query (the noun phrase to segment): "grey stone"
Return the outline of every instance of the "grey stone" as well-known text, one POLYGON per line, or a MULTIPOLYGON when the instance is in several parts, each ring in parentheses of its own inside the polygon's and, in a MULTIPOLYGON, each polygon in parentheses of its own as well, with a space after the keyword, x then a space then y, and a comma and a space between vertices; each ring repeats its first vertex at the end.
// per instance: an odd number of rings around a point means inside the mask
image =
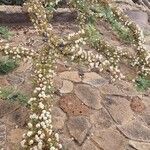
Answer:
POLYGON ((134 118, 134 114, 130 107, 130 103, 127 99, 116 96, 107 96, 105 99, 104 104, 106 108, 109 112, 109 113, 112 117, 118 124, 122 124, 127 122, 133 119, 134 118))
POLYGON ((67 80, 69 80, 75 82, 81 82, 81 79, 77 71, 67 71, 63 72, 59 74, 60 78, 67 80))
POLYGON ((95 109, 99 109, 103 106, 101 106, 101 102, 102 98, 99 91, 97 91, 99 90, 95 88, 90 86, 91 85, 79 84, 75 87, 75 93, 76 95, 83 103, 91 108, 95 109))
POLYGON ((90 116, 90 121, 92 125, 93 123, 93 126, 99 130, 101 130, 106 129, 110 127, 114 124, 112 119, 108 112, 103 108, 98 111, 94 113, 90 116))
POLYGON ((69 93, 71 93, 73 90, 73 83, 72 82, 67 80, 63 80, 63 84, 60 90, 60 93, 64 94, 69 93))
POLYGON ((150 150, 150 143, 139 142, 130 140, 129 142, 129 146, 130 145, 133 147, 137 150, 150 150))
POLYGON ((59 108, 57 107, 53 107, 52 110, 52 119, 53 127, 56 129, 62 129, 64 125, 67 118, 66 114, 59 108))
POLYGON ((98 144, 99 149, 106 150, 125 150, 125 149, 127 142, 126 138, 121 135, 115 128, 110 128, 106 130, 96 130, 93 132, 93 136, 91 136, 92 141, 93 141, 98 144))
POLYGON ((82 147, 82 150, 99 150, 99 149, 91 140, 87 139, 84 143, 82 147))
POLYGON ((123 125, 119 125, 117 126, 119 131, 120 131, 128 138, 132 140, 143 142, 150 142, 150 128, 147 127, 142 121, 138 119, 135 119, 123 125))
POLYGON ((85 73, 84 76, 83 81, 81 82, 89 84, 96 87, 103 85, 108 82, 107 80, 103 78, 98 74, 94 72, 88 72, 90 73, 85 73))
POLYGON ((80 144, 82 144, 86 138, 88 134, 91 127, 91 125, 88 120, 84 117, 80 116, 76 117, 74 117, 70 118, 67 124, 68 129, 71 136, 80 144))
POLYGON ((140 10, 128 10, 126 13, 131 19, 133 21, 142 27, 143 27, 148 24, 148 14, 147 13, 140 10))
POLYGON ((103 85, 99 87, 98 88, 101 93, 105 95, 109 94, 107 95, 113 95, 126 96, 125 92, 124 94, 123 91, 121 89, 116 86, 112 84, 108 84, 110 83, 103 85))

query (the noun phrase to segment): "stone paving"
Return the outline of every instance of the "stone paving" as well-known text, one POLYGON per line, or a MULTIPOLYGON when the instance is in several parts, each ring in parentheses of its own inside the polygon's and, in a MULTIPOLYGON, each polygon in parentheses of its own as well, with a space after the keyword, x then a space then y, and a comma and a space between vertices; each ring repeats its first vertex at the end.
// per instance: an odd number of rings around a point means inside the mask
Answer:
MULTIPOLYGON (((84 67, 83 70, 77 67, 70 70, 70 64, 68 65, 58 62, 57 76, 54 78, 55 92, 55 97, 54 106, 52 110, 54 130, 59 132, 61 141, 63 145, 63 150, 150 150, 150 90, 143 92, 138 92, 133 83, 125 81, 117 81, 114 83, 110 83, 107 77, 98 73, 97 71, 88 71, 84 67)), ((22 150, 19 145, 22 135, 25 131, 25 127, 29 113, 28 109, 16 103, 9 103, 9 102, 0 100, 0 150, 22 150)), ((26 92, 30 95, 32 90, 30 75, 32 71, 31 61, 30 62, 22 63, 14 72, 6 76, 0 76, 0 86, 7 86, 12 85, 18 87, 23 91, 26 92)), ((128 15, 132 15, 132 19, 140 24, 146 34, 145 41, 146 39, 145 45, 149 51, 150 45, 150 29, 148 21, 148 17, 146 13, 142 13, 142 19, 137 10, 134 14, 129 12, 128 15)))

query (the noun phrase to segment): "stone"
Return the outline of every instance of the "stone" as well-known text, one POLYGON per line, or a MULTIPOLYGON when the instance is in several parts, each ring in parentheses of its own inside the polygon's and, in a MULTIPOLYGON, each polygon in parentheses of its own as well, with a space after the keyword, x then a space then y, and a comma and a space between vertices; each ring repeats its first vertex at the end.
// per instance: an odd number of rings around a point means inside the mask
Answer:
POLYGON ((59 74, 60 78, 67 80, 69 80, 73 82, 81 82, 81 79, 77 71, 67 71, 63 72, 59 74))
POLYGON ((83 143, 82 150, 100 150, 98 148, 91 140, 88 139, 83 143))
POLYGON ((86 105, 91 108, 96 109, 100 109, 102 107, 101 102, 102 98, 98 89, 95 88, 90 86, 91 85, 79 84, 75 87, 75 89, 74 90, 77 97, 86 105))
POLYGON ((90 121, 94 128, 98 128, 96 129, 101 130, 109 128, 114 124, 112 119, 108 112, 103 108, 101 109, 100 110, 96 112, 91 115, 90 116, 90 121))
POLYGON ((148 14, 147 13, 140 10, 129 10, 125 13, 129 16, 129 18, 140 26, 143 27, 148 24, 148 14))
POLYGON ((76 144, 74 144, 76 143, 72 141, 68 143, 64 143, 63 147, 64 149, 65 150, 80 150, 80 147, 76 144))
POLYGON ((53 128, 56 129, 61 129, 65 126, 64 125, 67 118, 66 114, 59 108, 57 107, 53 107, 52 110, 52 118, 53 128))
POLYGON ((126 137, 132 140, 133 140, 141 142, 150 142, 150 128, 148 128, 144 122, 138 119, 135 119, 123 125, 119 125, 117 126, 119 131, 123 133, 126 137))
POLYGON ((0 84, 1 88, 3 86, 9 86, 9 84, 7 80, 6 81, 6 77, 2 76, 4 77, 0 77, 0 84))
POLYGON ((121 97, 115 96, 107 96, 105 99, 104 103, 105 107, 111 116, 116 122, 117 123, 119 124, 123 124, 133 119, 134 118, 134 114, 130 107, 130 101, 129 101, 126 99, 121 97))
POLYGON ((91 126, 91 125, 87 119, 85 117, 81 116, 76 116, 78 117, 73 117, 68 120, 67 125, 70 135, 80 144, 82 144, 85 140, 87 137, 87 136, 89 133, 91 126))
POLYGON ((130 106, 133 111, 139 113, 143 112, 145 108, 145 106, 141 99, 138 97, 133 97, 131 101, 131 102, 130 106))
POLYGON ((84 83, 89 84, 96 87, 100 86, 108 82, 107 80, 103 78, 98 74, 94 72, 88 72, 90 73, 85 73, 82 81, 84 83))
POLYGON ((98 88, 101 93, 105 95, 115 95, 118 96, 116 95, 121 96, 126 96, 126 94, 124 94, 122 90, 114 85, 112 84, 108 84, 110 83, 103 85, 99 87, 98 88))
POLYGON ((71 93, 73 90, 73 83, 72 82, 67 80, 63 80, 63 84, 60 90, 60 93, 64 94, 71 93))
POLYGON ((14 85, 20 85, 25 81, 24 77, 20 76, 22 75, 16 74, 9 74, 7 77, 7 82, 8 80, 9 84, 14 85))
POLYGON ((53 79, 54 86, 56 89, 60 89, 63 85, 63 81, 62 80, 59 76, 55 76, 53 79))
POLYGON ((29 110, 25 107, 21 107, 17 109, 10 114, 5 117, 9 118, 11 121, 12 122, 16 124, 16 125, 20 127, 24 127, 27 122, 27 121, 29 117, 29 110))
POLYGON ((106 130, 96 130, 93 132, 93 136, 90 137, 92 140, 93 141, 98 144, 99 149, 106 150, 125 150, 126 145, 127 141, 125 137, 124 137, 114 128, 110 128, 106 130))
MULTIPOLYGON (((115 86, 123 92, 123 94, 127 95, 129 97, 130 96, 131 97, 139 95, 141 93, 137 92, 137 91, 134 85, 132 85, 134 84, 126 81, 120 80, 119 80, 115 82, 115 86)), ((131 70, 130 72, 127 73, 130 74, 131 74, 131 70)), ((134 76, 135 78, 135 73, 134 76)))
POLYGON ((6 132, 6 127, 4 123, 2 122, 0 122, 0 148, 4 147, 4 146, 6 143, 6 135, 7 137, 6 132))
POLYGON ((130 145, 136 149, 137 150, 150 150, 150 143, 146 143, 134 141, 130 140, 129 142, 129 146, 130 145))
POLYGON ((80 115, 89 116, 91 112, 91 108, 90 110, 86 105, 82 104, 82 102, 78 99, 76 95, 72 94, 68 94, 68 95, 63 96, 59 101, 60 108, 65 112, 68 114, 66 115, 73 116, 78 116, 80 115))
POLYGON ((14 111, 20 107, 21 106, 17 104, 19 103, 11 103, 7 101, 3 100, 0 100, 0 118, 1 118, 10 113, 14 111))

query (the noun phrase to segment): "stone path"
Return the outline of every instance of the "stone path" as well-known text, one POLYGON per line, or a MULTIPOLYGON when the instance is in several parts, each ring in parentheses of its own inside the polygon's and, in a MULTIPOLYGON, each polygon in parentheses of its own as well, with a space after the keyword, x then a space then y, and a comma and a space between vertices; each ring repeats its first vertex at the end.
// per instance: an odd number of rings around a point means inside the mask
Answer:
MULTIPOLYGON (((60 139, 63 145, 63 150, 150 150, 150 90, 142 93, 137 92, 133 84, 126 81, 117 81, 113 84, 110 84, 108 79, 103 75, 98 74, 97 70, 88 72, 85 68, 82 70, 77 67, 75 67, 70 70, 70 64, 64 64, 59 62, 57 63, 58 69, 56 70, 58 75, 54 78, 55 92, 55 97, 54 106, 52 110, 54 130, 58 131, 60 134, 60 139)), ((19 105, 0 100, 0 149, 3 148, 7 150, 21 150, 19 143, 21 140, 22 135, 25 130, 26 121, 28 117, 28 110, 25 108, 19 105)), ((29 82, 32 69, 31 62, 21 64, 19 68, 9 75, 4 77, 0 77, 0 85, 5 86, 14 85, 26 93, 31 94, 32 89, 31 82, 29 82)), ((149 51, 150 45, 150 29, 148 21, 148 15, 144 12, 131 10, 127 12, 131 19, 142 27, 146 36, 145 39, 146 40, 145 45, 149 51)), ((70 32, 71 24, 66 28, 62 26, 61 31, 70 32)), ((57 28, 61 27, 56 24, 55 27, 57 28)))
POLYGON ((149 124, 150 117, 148 112, 150 111, 150 95, 145 96, 140 93, 136 92, 135 87, 130 83, 123 81, 119 81, 114 84, 110 84, 106 79, 102 78, 98 73, 92 72, 84 73, 81 78, 77 71, 64 71, 59 74, 55 81, 57 83, 59 100, 57 101, 53 110, 53 119, 55 130, 58 130, 65 150, 131 150, 150 150, 150 122, 149 124))

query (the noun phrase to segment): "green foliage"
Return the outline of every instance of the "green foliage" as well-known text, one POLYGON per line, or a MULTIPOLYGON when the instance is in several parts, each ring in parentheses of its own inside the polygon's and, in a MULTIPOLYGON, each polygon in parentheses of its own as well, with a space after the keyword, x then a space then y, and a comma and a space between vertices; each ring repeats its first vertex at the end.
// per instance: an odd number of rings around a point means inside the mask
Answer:
POLYGON ((11 87, 7 87, 9 88, 4 88, 0 89, 1 93, 0 94, 0 98, 6 100, 10 101, 11 102, 19 102, 19 103, 24 105, 27 106, 28 105, 27 100, 28 102, 28 97, 24 94, 18 91, 17 92, 11 87))
POLYGON ((11 34, 8 28, 6 27, 0 26, 0 37, 5 39, 9 39, 11 35, 11 34))
POLYGON ((117 32, 118 35, 124 42, 131 43, 134 41, 134 38, 132 34, 131 33, 130 29, 122 25, 123 24, 119 21, 118 20, 113 14, 111 9, 107 7, 102 7, 101 9, 101 13, 104 18, 111 24, 112 29, 116 32, 117 32))
POLYGON ((9 57, 5 57, 1 59, 0 62, 0 75, 4 75, 7 74, 15 69, 18 65, 18 64, 15 60, 11 59, 7 58, 9 57))
POLYGON ((150 87, 150 79, 146 79, 145 77, 140 76, 136 81, 136 86, 138 90, 143 91, 148 90, 150 87))

